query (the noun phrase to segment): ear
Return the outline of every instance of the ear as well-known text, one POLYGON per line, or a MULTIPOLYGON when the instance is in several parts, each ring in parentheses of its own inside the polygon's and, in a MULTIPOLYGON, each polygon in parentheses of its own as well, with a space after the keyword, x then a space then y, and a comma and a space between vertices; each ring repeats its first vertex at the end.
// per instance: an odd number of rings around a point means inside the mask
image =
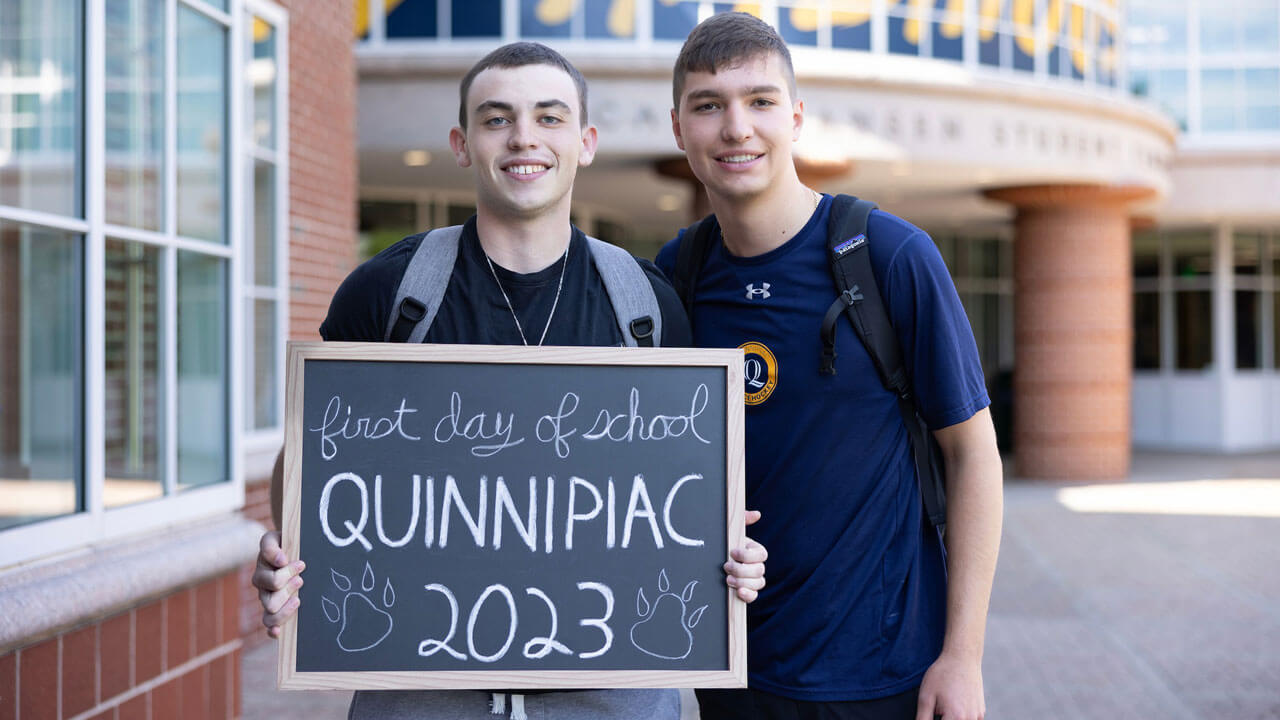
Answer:
POLYGON ((793 105, 793 142, 799 140, 804 120, 804 105, 803 101, 797 99, 793 105))
POLYGON ((459 167, 466 168, 471 166, 471 161, 467 144, 465 132, 460 127, 454 126, 449 133, 449 144, 459 167))
POLYGON ((679 149, 683 151, 685 149, 682 136, 679 118, 677 110, 673 108, 670 112, 671 112, 672 131, 679 149))
POLYGON ((579 167, 585 167, 590 165, 594 158, 598 144, 598 133, 596 127, 589 125, 583 130, 582 137, 583 146, 578 161, 579 167))

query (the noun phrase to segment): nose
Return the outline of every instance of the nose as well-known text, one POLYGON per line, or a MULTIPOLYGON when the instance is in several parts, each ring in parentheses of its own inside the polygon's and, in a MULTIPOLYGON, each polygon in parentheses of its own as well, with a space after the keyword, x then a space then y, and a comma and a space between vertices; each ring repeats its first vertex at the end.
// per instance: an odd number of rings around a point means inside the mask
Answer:
POLYGON ((723 115, 723 123, 721 129, 722 141, 733 143, 743 143, 752 136, 752 129, 745 109, 731 104, 723 115))
POLYGON ((512 127, 508 137, 508 147, 512 150, 518 150, 536 147, 538 144, 534 121, 522 118, 518 118, 512 123, 512 127))

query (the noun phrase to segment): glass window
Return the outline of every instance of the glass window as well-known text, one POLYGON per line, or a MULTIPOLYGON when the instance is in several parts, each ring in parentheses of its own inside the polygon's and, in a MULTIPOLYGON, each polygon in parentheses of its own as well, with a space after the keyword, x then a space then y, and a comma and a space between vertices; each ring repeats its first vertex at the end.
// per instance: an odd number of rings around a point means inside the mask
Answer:
POLYGON ((1170 234, 1170 245, 1173 261, 1173 269, 1175 277, 1182 278, 1207 277, 1212 273, 1213 259, 1212 237, 1210 233, 1201 231, 1170 234))
POLYGON ((1004 43, 1005 34, 1000 31, 1000 20, 1005 14, 1005 8, 1010 0, 981 0, 979 6, 979 63, 986 65, 999 67, 1002 63, 1002 50, 1004 43))
POLYGON ((1183 291, 1175 292, 1176 352, 1177 370, 1200 370, 1208 368, 1212 361, 1213 318, 1212 313, 1212 296, 1209 290, 1183 291))
POLYGON ((163 497, 165 458, 165 377, 162 365, 163 329, 161 268, 162 249, 133 242, 108 239, 105 246, 105 315, 104 490, 104 506, 110 508, 163 497))
POLYGON ((1161 368, 1160 346, 1161 330, 1159 292, 1137 292, 1134 297, 1134 369, 1155 370, 1161 368))
POLYGON ((615 222, 604 219, 597 219, 595 223, 594 236, 601 240, 616 245, 623 246, 627 245, 629 238, 628 227, 624 224, 615 222))
POLYGON ((1264 236, 1260 233, 1254 233, 1236 232, 1233 241, 1234 248, 1233 255, 1234 274, 1238 275, 1255 276, 1260 274, 1261 253, 1263 248, 1264 236))
POLYGON ((82 285, 83 281, 82 244, 79 236, 0 220, 0 336, 5 350, 0 355, 0 530, 84 510, 82 485, 83 367, 82 285))
POLYGON ((254 160, 253 195, 253 236, 252 240, 253 254, 253 262, 245 264, 253 269, 252 284, 263 286, 276 286, 276 214, 275 210, 276 172, 276 165, 260 160, 254 160))
POLYGON ((432 38, 438 35, 438 13, 436 0, 382 0, 385 5, 385 32, 387 38, 432 38))
POLYGON ((136 2, 107 3, 105 19, 105 213, 107 222, 151 230, 162 230, 164 148, 165 14, 163 0, 140 0, 136 2))
POLYGON ((1136 0, 1129 3, 1128 36, 1129 47, 1134 51, 1180 55, 1185 53, 1187 48, 1187 11, 1184 3, 1172 3, 1167 0, 1136 0))
POLYGON ((652 0, 652 16, 654 39, 663 40, 683 41, 698 22, 698 10, 699 2, 695 0, 652 0))
POLYGON ((502 36, 501 0, 452 0, 451 32, 454 38, 474 38, 479 37, 496 38, 502 36))
POLYGON ((185 489, 229 480, 228 444, 228 367, 226 346, 228 297, 225 260, 187 251, 177 251, 177 313, 179 318, 177 344, 177 421, 178 487, 185 489))
MULTIPOLYGON (((362 257, 367 259, 405 237, 424 230, 427 223, 418 223, 416 203, 407 201, 376 201, 364 200, 359 203, 359 234, 362 257)), ((448 225, 463 224, 470 213, 459 222, 453 222, 452 215, 448 225)))
POLYGON ((920 23, 915 11, 917 3, 913 0, 890 0, 887 10, 888 40, 888 48, 890 53, 913 55, 919 54, 920 44, 920 23))
POLYGON ((818 42, 818 30, 819 20, 817 7, 818 3, 811 0, 801 0, 778 7, 778 29, 784 40, 790 45, 816 46, 818 42))
POLYGON ((464 224, 476 211, 475 205, 467 205, 449 204, 446 211, 447 217, 447 224, 451 225, 464 224))
POLYGON ((1273 342, 1272 367, 1280 371, 1280 289, 1273 293, 1272 304, 1272 338, 1273 342))
POLYGON ((272 25, 259 18, 252 18, 252 55, 247 69, 252 95, 253 122, 248 141, 262 148, 276 149, 276 108, 277 70, 276 30, 272 25))
POLYGON ((963 57, 964 9, 965 0, 934 0, 933 5, 935 10, 931 24, 932 57, 960 61, 963 57))
POLYGON ((1006 7, 1009 13, 1005 18, 1010 24, 1014 37, 1012 59, 1012 67, 1018 70, 1027 71, 1034 71, 1034 63, 1037 46, 1035 26, 1038 19, 1036 0, 1010 0, 1006 7))
POLYGON ((253 336, 249 351, 253 353, 252 363, 253 373, 252 381, 246 384, 250 394, 247 407, 252 408, 251 429, 273 428, 279 425, 278 395, 280 386, 277 358, 279 332, 276 326, 277 302, 272 300, 253 300, 249 305, 253 316, 249 327, 253 328, 253 336))
POLYGON ((223 25, 181 4, 178 8, 177 107, 177 225, 179 235, 222 243, 227 242, 226 225, 226 126, 227 104, 226 77, 226 31, 223 25))
POLYGON ((1115 87, 1117 83, 1117 70, 1118 62, 1117 57, 1118 27, 1115 22, 1095 13, 1092 18, 1096 28, 1096 44, 1093 55, 1096 59, 1094 70, 1094 79, 1096 84, 1108 87, 1115 87))
POLYGON ((933 240, 949 271, 952 276, 956 276, 955 249, 956 239, 948 235, 934 235, 933 240))
POLYGON ((370 25, 370 13, 369 0, 355 0, 355 12, 354 25, 355 37, 359 40, 367 40, 369 35, 370 25))
POLYGON ((1236 89, 1237 70, 1216 68, 1201 70, 1201 130, 1207 132, 1224 132, 1238 130, 1241 124, 1237 112, 1236 89))
POLYGON ((82 34, 83 20, 80 0, 6 0, 0 4, 0 204, 76 217, 82 216, 82 34))
POLYGON ((607 2, 588 0, 585 4, 585 33, 587 38, 596 39, 629 39, 635 37, 636 9, 637 5, 634 0, 611 0, 607 2))
POLYGON ((1275 53, 1280 50, 1280 5, 1273 0, 1244 0, 1241 4, 1238 17, 1241 24, 1241 49, 1245 51, 1275 53))
POLYGON ((1246 68, 1243 72, 1244 116, 1244 130, 1280 130, 1280 68, 1270 68, 1246 68))
POLYGON ((569 0, 562 0, 558 2, 548 2, 544 0, 520 0, 520 33, 521 37, 540 38, 567 38, 571 36, 574 16, 580 11, 580 3, 569 0))
POLYGON ((1262 366, 1261 319, 1261 307, 1262 293, 1257 290, 1236 290, 1235 295, 1235 345, 1236 365, 1237 369, 1256 369, 1262 366))
POLYGON ((1155 232, 1134 233, 1133 240, 1134 253, 1133 258, 1134 278, 1158 278, 1160 273, 1160 236, 1155 232))
POLYGON ((1200 5, 1200 48, 1202 53, 1208 54, 1233 52, 1237 48, 1236 21, 1234 10, 1229 3, 1210 2, 1200 5))
POLYGON ((871 0, 831 0, 832 45, 834 48, 864 50, 871 50, 871 0))

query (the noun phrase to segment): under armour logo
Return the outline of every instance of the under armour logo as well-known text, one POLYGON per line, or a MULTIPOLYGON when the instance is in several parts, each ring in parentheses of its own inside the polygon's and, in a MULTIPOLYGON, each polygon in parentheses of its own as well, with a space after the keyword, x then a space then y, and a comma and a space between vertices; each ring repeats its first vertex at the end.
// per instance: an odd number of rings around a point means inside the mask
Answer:
POLYGON ((758 298, 765 299, 769 298, 771 294, 769 291, 771 284, 766 282, 761 284, 763 286, 757 289, 754 283, 748 284, 746 287, 746 299, 750 300, 758 298))

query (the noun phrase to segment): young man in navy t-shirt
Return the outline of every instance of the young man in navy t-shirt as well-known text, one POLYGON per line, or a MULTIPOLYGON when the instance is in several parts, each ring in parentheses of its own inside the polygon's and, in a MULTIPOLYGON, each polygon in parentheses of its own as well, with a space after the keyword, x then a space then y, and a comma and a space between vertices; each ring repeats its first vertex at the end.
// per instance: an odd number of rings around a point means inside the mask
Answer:
MULTIPOLYGON (((876 210, 867 221, 872 265, 923 415, 943 451, 948 472, 947 553, 924 515, 908 437, 894 394, 884 389, 868 354, 844 317, 838 323, 836 374, 820 375, 819 327, 836 293, 827 261, 827 228, 833 200, 803 185, 796 174, 791 145, 800 135, 804 116, 787 47, 772 28, 750 15, 724 12, 703 22, 689 36, 674 67, 673 133, 713 206, 713 249, 698 273, 692 318, 695 345, 745 349, 747 505, 764 512, 752 535, 769 549, 769 584, 749 608, 749 691, 699 691, 702 718, 981 718, 985 711, 981 673, 985 623, 1001 528, 1001 466, 987 406, 989 402, 974 339, 946 267, 928 235, 904 220, 876 210)), ((671 276, 680 239, 662 248, 657 264, 671 276)))

